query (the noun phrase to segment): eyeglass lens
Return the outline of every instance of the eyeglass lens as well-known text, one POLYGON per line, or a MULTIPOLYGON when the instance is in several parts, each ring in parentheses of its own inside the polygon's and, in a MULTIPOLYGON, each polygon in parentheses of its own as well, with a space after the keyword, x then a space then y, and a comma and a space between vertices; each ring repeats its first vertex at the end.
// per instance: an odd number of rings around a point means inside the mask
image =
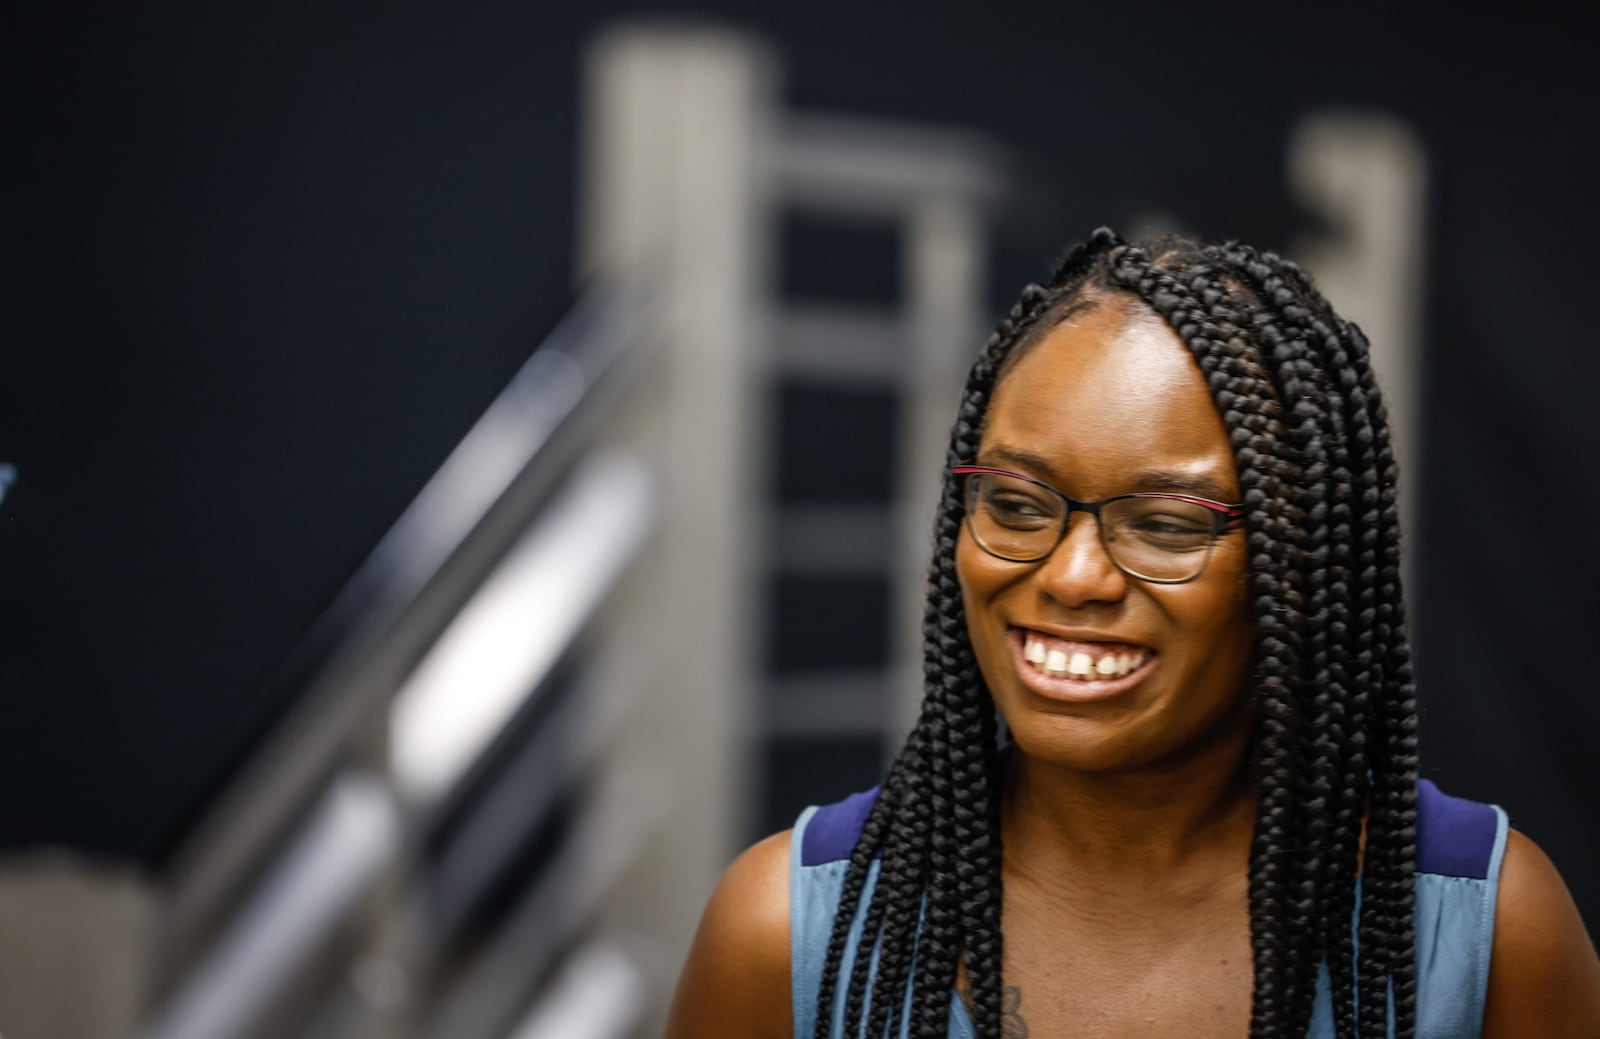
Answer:
MULTIPOLYGON (((1160 581, 1182 581, 1196 576, 1205 567, 1215 536, 1215 522, 1210 509, 1174 498, 1129 498, 1108 501, 1099 513, 1101 541, 1117 566, 1135 576, 1160 581)), ((1061 539, 1068 514, 1067 503, 1047 489, 1027 481, 996 474, 967 475, 966 498, 970 531, 980 546, 996 556, 1015 561, 1034 561, 1049 555, 1061 539)))

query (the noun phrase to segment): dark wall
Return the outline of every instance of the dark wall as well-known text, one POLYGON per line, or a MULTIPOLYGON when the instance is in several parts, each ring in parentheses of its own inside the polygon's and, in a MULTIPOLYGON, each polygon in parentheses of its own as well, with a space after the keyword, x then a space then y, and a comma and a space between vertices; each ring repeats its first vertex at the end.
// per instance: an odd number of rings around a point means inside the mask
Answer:
MULTIPOLYGON (((570 275, 581 45, 613 15, 653 5, 413 4, 84 8, 55 3, 12 13, 3 43, 9 119, 0 360, 0 458, 21 471, 0 515, 0 846, 56 841, 153 863, 278 704, 271 678, 335 590, 564 307, 570 275)), ((1010 148, 1026 178, 997 241, 996 307, 1073 237, 1156 210, 1200 231, 1282 247, 1302 224, 1281 177, 1285 132, 1297 114, 1318 105, 1374 106, 1407 119, 1425 141, 1433 171, 1427 324, 1425 448, 1417 588, 1426 770, 1453 792, 1501 801, 1562 867, 1594 926, 1600 919, 1600 830, 1589 802, 1600 776, 1588 743, 1600 720, 1586 653, 1600 573, 1588 528, 1600 511, 1589 285, 1599 222, 1593 198, 1597 122, 1577 26, 1557 18, 1436 19, 1340 5, 1243 8, 1223 19, 1196 5, 929 5, 898 11, 818 0, 805 4, 677 4, 761 31, 787 63, 785 98, 795 105, 983 128, 1010 148)))

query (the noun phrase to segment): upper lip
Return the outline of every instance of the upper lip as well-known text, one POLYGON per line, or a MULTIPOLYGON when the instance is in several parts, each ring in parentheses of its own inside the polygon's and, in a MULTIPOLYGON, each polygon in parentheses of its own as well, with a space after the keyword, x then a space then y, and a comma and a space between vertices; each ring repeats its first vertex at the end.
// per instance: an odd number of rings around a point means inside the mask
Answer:
POLYGON ((1010 626, 1025 633, 1030 631, 1066 641, 1110 643, 1135 646, 1153 650, 1153 646, 1143 640, 1090 629, 1056 628, 1032 625, 1014 624, 1010 626))

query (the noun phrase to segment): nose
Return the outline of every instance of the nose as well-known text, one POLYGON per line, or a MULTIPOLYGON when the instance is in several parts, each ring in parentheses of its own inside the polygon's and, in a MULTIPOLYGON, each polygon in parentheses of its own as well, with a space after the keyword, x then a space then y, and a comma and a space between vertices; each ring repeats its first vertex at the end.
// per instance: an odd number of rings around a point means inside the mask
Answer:
POLYGON ((1102 541, 1098 517, 1076 511, 1069 519, 1067 531, 1052 553, 1044 559, 1035 577, 1042 591, 1064 606, 1078 607, 1095 602, 1119 602, 1126 594, 1129 578, 1113 561, 1102 541))

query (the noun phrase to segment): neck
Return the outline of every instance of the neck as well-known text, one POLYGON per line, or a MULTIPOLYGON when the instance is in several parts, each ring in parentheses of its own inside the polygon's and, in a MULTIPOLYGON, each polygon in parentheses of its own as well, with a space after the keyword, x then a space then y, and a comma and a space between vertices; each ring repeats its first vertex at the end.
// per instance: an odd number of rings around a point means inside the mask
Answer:
POLYGON ((1059 866, 1069 863, 1074 871, 1135 881, 1191 864, 1201 859, 1247 857, 1255 816, 1256 793, 1247 758, 1248 733, 1241 731, 1182 758, 1135 770, 1112 772, 1081 772, 1033 759, 1019 752, 1014 759, 1010 792, 1004 810, 1004 840, 1009 863, 1046 865, 1047 872, 1060 873, 1059 866))

